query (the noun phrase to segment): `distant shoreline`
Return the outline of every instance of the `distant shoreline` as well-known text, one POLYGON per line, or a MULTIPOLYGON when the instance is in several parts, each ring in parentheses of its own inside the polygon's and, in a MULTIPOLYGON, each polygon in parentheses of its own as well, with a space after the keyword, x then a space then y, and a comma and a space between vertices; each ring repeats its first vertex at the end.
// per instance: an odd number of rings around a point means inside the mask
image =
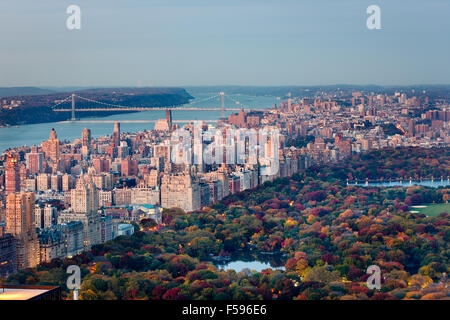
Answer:
MULTIPOLYGON (((20 125, 46 123, 71 120, 71 112, 54 112, 53 108, 57 103, 66 109, 71 109, 71 99, 69 99, 72 92, 60 92, 56 93, 12 96, 0 98, 0 127, 6 127, 20 125)), ((177 106, 185 104, 194 98, 182 88, 110 88, 106 89, 89 89, 80 91, 76 91, 76 94, 86 98, 90 101, 95 100, 102 103, 119 105, 154 108, 166 106, 177 106)), ((99 117, 104 117, 118 114, 133 113, 138 112, 133 110, 103 111, 98 111, 82 112, 76 111, 76 118, 99 117)), ((92 104, 92 102, 76 101, 83 106, 92 104)))

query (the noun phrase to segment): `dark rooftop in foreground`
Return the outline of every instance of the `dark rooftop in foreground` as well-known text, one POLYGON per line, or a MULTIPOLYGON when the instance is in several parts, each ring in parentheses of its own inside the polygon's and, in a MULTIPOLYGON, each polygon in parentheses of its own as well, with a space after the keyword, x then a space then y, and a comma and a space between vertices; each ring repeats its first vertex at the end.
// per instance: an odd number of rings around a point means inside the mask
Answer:
POLYGON ((61 291, 60 287, 56 286, 38 286, 16 285, 0 285, 0 301, 3 300, 61 300, 61 291))

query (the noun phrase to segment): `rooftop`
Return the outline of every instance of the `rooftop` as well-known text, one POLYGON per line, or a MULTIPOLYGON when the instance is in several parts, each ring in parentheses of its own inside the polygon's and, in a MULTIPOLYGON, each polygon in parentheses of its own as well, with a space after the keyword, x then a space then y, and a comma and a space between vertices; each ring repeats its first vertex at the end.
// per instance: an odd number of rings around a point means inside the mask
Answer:
POLYGON ((4 285, 0 285, 0 301, 3 300, 60 300, 60 288, 56 286, 34 286, 4 285))

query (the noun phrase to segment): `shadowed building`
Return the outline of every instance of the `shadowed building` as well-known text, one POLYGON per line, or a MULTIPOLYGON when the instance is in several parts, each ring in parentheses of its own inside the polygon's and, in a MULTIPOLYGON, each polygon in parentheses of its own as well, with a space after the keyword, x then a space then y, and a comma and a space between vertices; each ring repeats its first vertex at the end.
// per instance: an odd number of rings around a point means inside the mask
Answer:
POLYGON ((35 226, 35 194, 30 192, 22 192, 18 193, 13 193, 8 195, 6 203, 6 228, 5 232, 14 236, 17 241, 17 268, 18 270, 35 267, 39 262, 39 244, 35 226))
POLYGON ((16 239, 10 234, 2 234, 0 230, 0 278, 6 278, 8 275, 13 274, 17 271, 17 267, 16 254, 17 256, 16 239))

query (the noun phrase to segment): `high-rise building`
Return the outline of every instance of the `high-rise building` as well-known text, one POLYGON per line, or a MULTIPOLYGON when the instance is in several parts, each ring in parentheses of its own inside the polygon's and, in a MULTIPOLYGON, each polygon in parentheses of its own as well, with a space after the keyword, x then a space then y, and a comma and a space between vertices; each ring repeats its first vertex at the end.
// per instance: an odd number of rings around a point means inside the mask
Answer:
POLYGON ((101 242, 103 243, 109 241, 113 239, 113 224, 111 216, 103 216, 101 219, 101 242))
POLYGON ((42 144, 42 148, 44 152, 46 158, 48 158, 54 161, 58 160, 60 156, 60 142, 57 138, 56 132, 54 128, 52 128, 48 141, 43 141, 42 144))
POLYGON ((410 119, 408 123, 408 136, 412 137, 415 136, 415 123, 413 119, 410 119))
POLYGON ((45 191, 50 189, 51 185, 51 178, 49 174, 45 173, 42 173, 38 175, 36 180, 37 182, 37 190, 40 191, 45 191))
POLYGON ((73 187, 73 176, 68 174, 64 174, 62 177, 62 191, 66 191, 64 192, 71 190, 73 187))
POLYGON ((20 189, 23 190, 24 190, 26 185, 25 184, 25 180, 29 177, 29 173, 28 170, 24 164, 20 165, 19 171, 20 189))
POLYGON ((288 105, 287 105, 289 113, 290 112, 292 112, 292 102, 291 93, 289 93, 288 96, 288 105))
POLYGON ((36 179, 34 178, 28 178, 30 179, 25 179, 24 184, 24 191, 28 191, 32 192, 36 191, 36 179))
POLYGON ((177 207, 182 209, 187 212, 197 210, 201 208, 201 194, 199 182, 194 182, 189 172, 184 175, 164 175, 161 184, 161 206, 165 208, 170 208, 177 207))
POLYGON ((91 133, 90 129, 86 128, 82 130, 82 145, 81 152, 84 157, 88 157, 91 152, 91 133))
POLYGON ((166 120, 169 127, 169 130, 171 130, 172 126, 172 112, 169 108, 169 110, 166 110, 166 120))
POLYGON ((8 275, 13 274, 17 271, 17 263, 16 259, 17 255, 16 240, 11 234, 4 234, 4 235, 0 233, 0 278, 5 277, 5 279, 8 275))
POLYGON ((56 224, 57 213, 57 209, 54 207, 48 204, 47 204, 44 209, 44 223, 43 227, 46 228, 51 227, 51 226, 56 224))
POLYGON ((128 155, 126 158, 121 161, 121 175, 124 176, 134 176, 138 174, 138 161, 136 160, 131 159, 130 155, 129 157, 128 155))
POLYGON ((92 160, 93 167, 94 167, 97 173, 106 172, 108 172, 110 169, 109 160, 102 158, 96 158, 92 160))
POLYGON ((44 155, 41 153, 36 153, 27 153, 25 157, 26 157, 26 166, 28 170, 31 175, 35 175, 42 172, 43 168, 43 161, 44 155))
POLYGON ((55 228, 61 230, 66 250, 65 255, 70 257, 75 255, 79 253, 84 250, 84 227, 82 221, 74 221, 70 222, 56 225, 55 228))
POLYGON ((6 207, 6 233, 12 234, 17 240, 17 269, 31 268, 35 266, 39 263, 39 244, 34 222, 35 214, 35 194, 28 192, 22 192, 18 193, 12 193, 7 196, 6 207))
POLYGON ((58 224, 76 221, 80 221, 83 223, 84 233, 84 238, 83 242, 85 250, 91 249, 92 245, 101 243, 101 216, 98 211, 99 207, 99 201, 98 190, 92 180, 91 176, 82 174, 78 180, 76 188, 71 191, 71 210, 63 212, 58 216, 58 224))
POLYGON ((17 154, 8 154, 6 162, 5 179, 5 190, 7 194, 16 192, 20 191, 20 174, 18 162, 19 162, 19 155, 17 154))
POLYGON ((82 132, 82 146, 87 146, 89 147, 91 143, 91 130, 87 128, 84 128, 82 132))
POLYGON ((57 175, 53 175, 50 177, 51 189, 51 190, 56 191, 61 191, 62 189, 62 175, 60 174, 55 174, 57 175))
POLYGON ((153 151, 155 159, 156 158, 163 158, 165 162, 166 161, 170 161, 171 154, 170 149, 170 145, 163 144, 159 144, 154 146, 154 151, 153 151))
POLYGON ((90 177, 86 177, 83 173, 78 180, 76 188, 71 190, 71 203, 72 211, 76 213, 92 213, 97 211, 99 207, 98 202, 98 191, 95 185, 90 177))
POLYGON ((39 204, 37 204, 36 203, 34 212, 35 216, 35 220, 34 218, 35 223, 35 227, 40 229, 44 228, 44 209, 43 205, 39 204))
POLYGON ((119 122, 115 122, 114 126, 113 139, 113 146, 116 147, 120 146, 120 124, 119 122))

